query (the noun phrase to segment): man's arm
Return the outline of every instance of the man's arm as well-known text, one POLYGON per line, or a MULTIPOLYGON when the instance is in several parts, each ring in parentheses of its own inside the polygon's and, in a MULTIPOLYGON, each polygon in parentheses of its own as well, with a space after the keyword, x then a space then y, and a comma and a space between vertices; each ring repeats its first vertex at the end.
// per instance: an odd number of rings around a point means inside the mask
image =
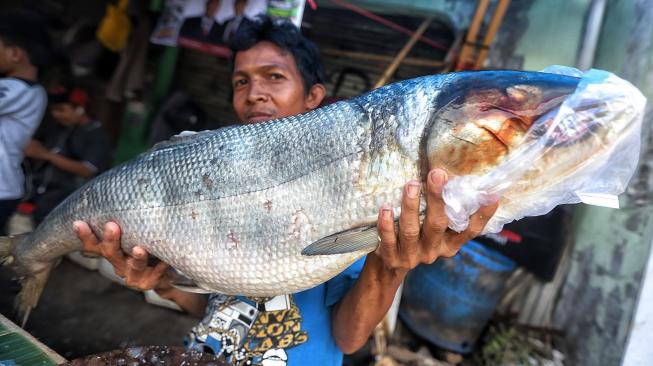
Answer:
POLYGON ((448 179, 444 170, 436 169, 429 173, 427 180, 427 206, 425 219, 421 229, 419 221, 419 200, 421 184, 415 180, 410 182, 405 186, 399 222, 399 234, 395 233, 394 219, 392 207, 385 205, 380 209, 377 227, 379 232, 380 243, 376 251, 368 255, 358 280, 333 310, 332 330, 336 342, 344 353, 352 353, 364 345, 374 328, 384 317, 391 305, 397 290, 409 270, 421 263, 431 264, 440 256, 450 257, 456 254, 462 245, 479 234, 496 210, 497 204, 480 208, 470 219, 470 224, 467 230, 461 233, 447 231, 448 220, 444 211, 444 203, 441 196, 442 188, 448 179))
POLYGON ((29 88, 21 81, 13 79, 6 79, 0 78, 0 116, 10 113, 12 113, 19 107, 22 100, 26 97, 29 92, 29 88))
POLYGON ((53 152, 49 150, 38 141, 33 138, 25 149, 25 154, 26 156, 34 159, 46 161, 63 170, 82 177, 88 178, 96 174, 97 170, 93 169, 83 162, 71 159, 59 154, 53 152))
POLYGON ((122 251, 120 244, 120 228, 116 223, 110 222, 106 223, 102 242, 97 238, 86 223, 81 221, 74 222, 74 228, 83 244, 83 252, 99 255, 105 258, 113 265, 116 275, 125 279, 125 284, 130 287, 145 291, 153 288, 162 298, 170 300, 178 304, 182 309, 190 314, 199 318, 203 316, 207 303, 206 297, 200 294, 189 293, 172 287, 166 271, 170 267, 162 261, 153 267, 147 266, 148 254, 146 250, 137 246, 133 248, 131 256, 122 251))

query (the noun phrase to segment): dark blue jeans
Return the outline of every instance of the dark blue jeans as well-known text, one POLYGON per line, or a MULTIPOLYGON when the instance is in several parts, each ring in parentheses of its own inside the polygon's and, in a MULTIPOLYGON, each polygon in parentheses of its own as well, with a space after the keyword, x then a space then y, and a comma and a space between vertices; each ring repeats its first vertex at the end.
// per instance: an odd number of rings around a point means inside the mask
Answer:
POLYGON ((7 236, 7 225, 10 217, 15 210, 20 200, 16 199, 17 200, 0 200, 0 236, 7 236))

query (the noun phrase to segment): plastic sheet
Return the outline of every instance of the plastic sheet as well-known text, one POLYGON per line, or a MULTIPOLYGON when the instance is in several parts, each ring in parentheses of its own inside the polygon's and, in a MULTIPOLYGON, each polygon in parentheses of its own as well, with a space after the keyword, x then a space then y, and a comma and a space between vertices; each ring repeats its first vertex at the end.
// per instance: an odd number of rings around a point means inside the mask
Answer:
POLYGON ((499 233, 504 224, 525 217, 545 214, 558 205, 582 202, 614 207, 617 195, 623 193, 636 168, 639 155, 641 123, 646 100, 639 90, 626 81, 611 73, 593 69, 584 73, 578 70, 561 66, 551 66, 542 72, 570 75, 581 78, 576 90, 557 108, 540 118, 531 126, 519 147, 513 151, 494 169, 482 176, 472 175, 452 177, 444 188, 443 195, 451 229, 460 232, 467 228, 470 215, 477 211, 481 205, 487 205, 499 200, 499 208, 482 233, 499 233))

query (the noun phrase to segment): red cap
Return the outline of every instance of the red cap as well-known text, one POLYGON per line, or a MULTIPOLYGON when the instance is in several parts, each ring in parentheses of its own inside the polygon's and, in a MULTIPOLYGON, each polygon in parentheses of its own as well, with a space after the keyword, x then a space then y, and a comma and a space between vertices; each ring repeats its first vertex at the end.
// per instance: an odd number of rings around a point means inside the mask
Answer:
POLYGON ((49 92, 49 99, 51 103, 68 103, 86 108, 89 102, 89 97, 87 93, 83 90, 79 88, 68 89, 62 86, 58 86, 53 88, 49 92))

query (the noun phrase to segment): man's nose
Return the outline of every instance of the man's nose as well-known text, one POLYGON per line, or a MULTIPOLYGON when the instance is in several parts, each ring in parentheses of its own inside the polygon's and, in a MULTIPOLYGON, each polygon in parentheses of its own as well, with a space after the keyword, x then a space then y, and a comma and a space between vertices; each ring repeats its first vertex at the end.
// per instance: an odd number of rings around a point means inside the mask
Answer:
POLYGON ((265 86, 262 82, 254 80, 250 82, 250 86, 248 92, 248 102, 252 103, 261 102, 266 102, 269 98, 269 92, 265 86))

